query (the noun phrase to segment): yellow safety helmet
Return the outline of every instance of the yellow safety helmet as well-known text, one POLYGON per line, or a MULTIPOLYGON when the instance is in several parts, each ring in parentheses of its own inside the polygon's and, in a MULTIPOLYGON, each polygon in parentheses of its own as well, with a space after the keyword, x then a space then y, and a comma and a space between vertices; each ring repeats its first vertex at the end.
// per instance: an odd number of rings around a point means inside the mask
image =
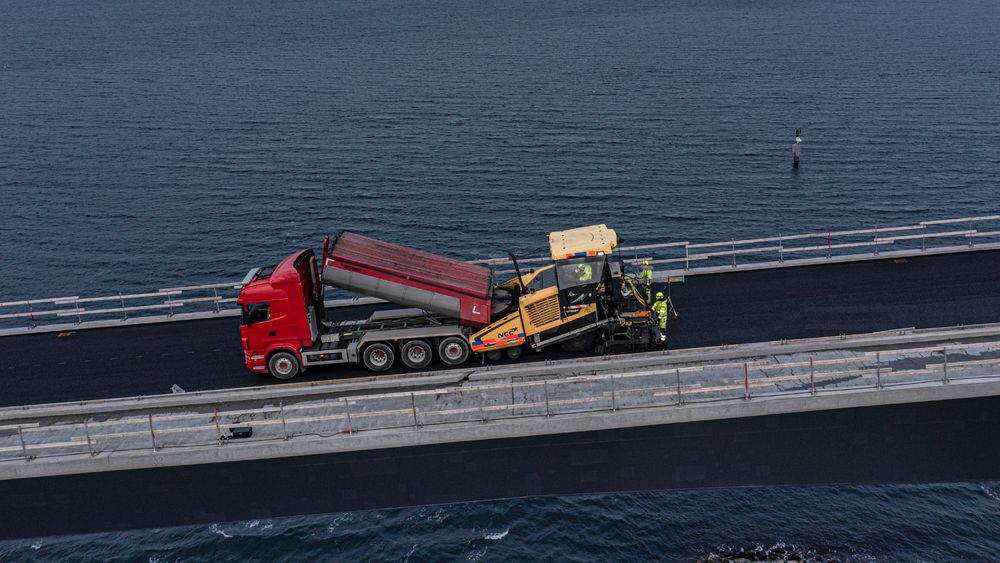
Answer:
POLYGON ((643 266, 647 266, 650 265, 650 261, 648 259, 644 259, 642 263, 643 266))
POLYGON ((658 292, 655 294, 655 298, 658 300, 660 300, 664 298, 664 294, 662 292, 658 292))

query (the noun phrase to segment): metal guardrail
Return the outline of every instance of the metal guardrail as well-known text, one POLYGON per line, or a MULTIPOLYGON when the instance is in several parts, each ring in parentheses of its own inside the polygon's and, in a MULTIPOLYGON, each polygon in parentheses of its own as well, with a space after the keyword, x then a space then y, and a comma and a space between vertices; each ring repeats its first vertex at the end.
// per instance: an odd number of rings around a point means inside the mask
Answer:
POLYGON ((95 297, 73 296, 22 301, 0 302, 0 310, 24 309, 16 312, 0 313, 0 320, 27 320, 32 328, 50 319, 63 320, 69 319, 78 324, 84 322, 85 316, 88 320, 116 318, 124 321, 137 314, 153 311, 173 316, 177 311, 199 310, 220 312, 236 301, 236 294, 243 284, 238 283, 222 283, 160 289, 154 292, 95 297))
MULTIPOLYGON (((0 312, 5 307, 27 309, 16 313, 0 313, 0 336, 14 334, 25 334, 37 329, 73 330, 79 328, 127 324, 132 321, 181 320, 200 318, 239 316, 241 310, 233 305, 243 284, 237 282, 162 289, 152 292, 136 294, 122 294, 105 297, 70 297, 0 303, 0 312), (101 305, 89 308, 87 304, 110 303, 117 305, 112 307, 101 305), (159 315, 149 315, 145 313, 159 313, 159 315), (210 290, 212 295, 204 295, 210 290)), ((355 296, 350 298, 326 300, 327 308, 369 304, 385 302, 376 298, 355 296)))
POLYGON ((236 440, 243 443, 315 438, 347 437, 359 432, 426 428, 524 418, 656 408, 674 408, 697 404, 802 397, 849 392, 876 392, 889 387, 945 385, 964 380, 1000 380, 1000 341, 949 347, 939 346, 869 352, 801 354, 774 360, 724 362, 639 371, 580 374, 566 377, 334 398, 287 404, 281 402, 257 408, 218 407, 205 412, 164 412, 154 409, 133 411, 123 416, 96 415, 68 420, 63 417, 0 425, 0 464, 31 461, 41 458, 74 458, 132 451, 158 451, 171 448, 224 447, 236 440))
MULTIPOLYGON (((876 256, 888 250, 912 250, 916 253, 947 247, 963 247, 974 248, 984 239, 1000 243, 1000 215, 980 216, 928 221, 906 226, 893 226, 851 230, 833 230, 829 227, 809 233, 749 239, 735 239, 704 243, 680 242, 658 243, 619 247, 618 251, 632 257, 624 259, 627 264, 638 265, 647 259, 653 267, 666 265, 685 271, 700 268, 723 266, 736 267, 753 263, 775 262, 784 263, 787 258, 832 258, 840 256, 876 256), (989 231, 976 229, 980 224, 993 224, 989 231), (871 249, 858 254, 858 249, 871 249), (854 254, 844 254, 847 249, 854 254)), ((508 258, 498 258, 474 262, 496 266, 512 264, 508 258)), ((550 257, 533 257, 517 260, 521 264, 547 263, 550 257)), ((497 272, 503 274, 515 273, 512 269, 497 272)))
MULTIPOLYGON (((725 266, 737 267, 755 263, 785 263, 786 257, 805 258, 820 258, 877 256, 888 249, 897 250, 911 249, 915 254, 943 248, 973 248, 985 241, 990 244, 1000 243, 1000 214, 973 217, 927 221, 907 226, 874 227, 869 229, 833 231, 829 228, 809 233, 703 243, 679 242, 654 243, 620 248, 620 253, 633 255, 625 262, 635 266, 648 259, 654 267, 663 266, 677 267, 680 273, 706 268, 725 266), (994 224, 989 230, 976 229, 980 224, 994 224), (859 254, 858 249, 871 249, 859 254)), ((0 302, 0 329, 22 327, 33 329, 45 325, 80 325, 93 320, 109 320, 128 321, 132 318, 159 315, 169 318, 180 312, 197 312, 233 315, 239 312, 233 305, 239 290, 246 281, 229 282, 160 289, 152 292, 94 297, 75 296, 0 302)), ((471 262, 496 267, 512 263, 506 258, 475 260, 471 262)), ((548 256, 519 259, 522 264, 548 263, 548 256)), ((513 274, 514 270, 499 270, 498 274, 513 274)))

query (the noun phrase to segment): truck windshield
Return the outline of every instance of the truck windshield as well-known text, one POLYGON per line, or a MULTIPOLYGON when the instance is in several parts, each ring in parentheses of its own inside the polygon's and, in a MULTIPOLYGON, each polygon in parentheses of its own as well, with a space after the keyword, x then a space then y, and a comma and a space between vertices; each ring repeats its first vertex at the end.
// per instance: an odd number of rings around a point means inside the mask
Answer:
POLYGON ((251 325, 255 323, 265 321, 270 319, 270 303, 252 303, 250 304, 246 304, 243 309, 243 325, 251 325))

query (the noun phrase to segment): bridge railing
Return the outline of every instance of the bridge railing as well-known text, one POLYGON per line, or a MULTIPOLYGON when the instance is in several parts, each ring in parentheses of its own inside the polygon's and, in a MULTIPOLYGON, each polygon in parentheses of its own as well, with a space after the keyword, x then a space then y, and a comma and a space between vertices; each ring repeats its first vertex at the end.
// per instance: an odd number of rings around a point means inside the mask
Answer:
POLYGON ((689 405, 797 398, 839 393, 877 393, 888 388, 958 384, 967 379, 1000 380, 1000 342, 863 352, 823 352, 752 361, 718 362, 714 364, 628 372, 616 371, 580 373, 571 376, 334 398, 250 407, 222 402, 210 410, 174 412, 141 408, 124 415, 101 414, 78 418, 24 419, 21 423, 0 424, 0 472, 6 463, 22 463, 50 457, 97 456, 117 452, 198 447, 227 447, 241 443, 322 438, 349 439, 352 434, 405 428, 413 430, 526 418, 541 418, 639 409, 680 408, 689 405))
POLYGON ((26 325, 34 328, 40 325, 57 324, 81 324, 87 321, 99 321, 106 320, 127 321, 133 318, 154 315, 173 316, 180 313, 203 312, 220 313, 224 310, 235 311, 234 306, 238 292, 242 285, 239 281, 191 286, 166 288, 150 292, 91 297, 79 296, 0 302, 0 328, 26 325))
MULTIPOLYGON (((701 243, 683 242, 653 243, 619 248, 626 263, 637 266, 647 259, 657 271, 681 274, 695 270, 730 269, 803 260, 817 261, 887 255, 899 252, 915 255, 934 251, 1000 247, 1000 215, 926 221, 906 226, 890 226, 851 230, 819 229, 809 233, 701 243)), ((74 296, 0 302, 0 333, 46 326, 66 326, 67 330, 91 322, 121 322, 150 317, 167 318, 194 313, 232 315, 239 314, 234 302, 245 280, 160 289, 150 292, 91 297, 74 296)), ((503 269, 512 261, 498 258, 471 261, 493 267, 502 275, 514 274, 513 269, 503 269)), ((550 262, 548 256, 519 259, 526 267, 550 262)))
MULTIPOLYGON (((227 282, 221 283, 159 289, 151 292, 93 297, 72 296, 31 300, 0 302, 0 335, 25 333, 38 328, 55 328, 66 330, 87 326, 112 326, 142 320, 159 320, 201 318, 216 316, 237 316, 241 313, 236 301, 244 282, 227 282)), ((328 306, 340 306, 371 303, 374 298, 351 297, 326 301, 328 306)))
MULTIPOLYGON (((618 249, 626 263, 637 266, 647 259, 655 270, 666 270, 682 274, 693 269, 716 268, 737 268, 763 264, 783 263, 793 260, 831 260, 842 257, 876 256, 897 251, 919 253, 944 249, 974 248, 1000 243, 1000 215, 985 215, 976 217, 923 221, 913 225, 897 226, 873 226, 865 229, 839 230, 826 226, 808 233, 776 235, 762 238, 725 240, 712 242, 696 242, 684 241, 624 246, 618 249)), ((533 265, 549 262, 547 256, 518 259, 519 264, 533 265)), ((474 261, 499 267, 513 264, 508 258, 474 261)), ((499 269, 500 274, 513 274, 514 269, 499 269)))

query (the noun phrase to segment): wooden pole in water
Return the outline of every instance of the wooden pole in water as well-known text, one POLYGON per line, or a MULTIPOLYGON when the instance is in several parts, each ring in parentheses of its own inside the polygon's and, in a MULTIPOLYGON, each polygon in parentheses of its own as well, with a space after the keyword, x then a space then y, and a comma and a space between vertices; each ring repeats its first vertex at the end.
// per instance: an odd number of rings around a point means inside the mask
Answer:
POLYGON ((800 158, 801 129, 800 128, 796 130, 795 144, 794 142, 793 147, 793 168, 799 168, 800 158))

